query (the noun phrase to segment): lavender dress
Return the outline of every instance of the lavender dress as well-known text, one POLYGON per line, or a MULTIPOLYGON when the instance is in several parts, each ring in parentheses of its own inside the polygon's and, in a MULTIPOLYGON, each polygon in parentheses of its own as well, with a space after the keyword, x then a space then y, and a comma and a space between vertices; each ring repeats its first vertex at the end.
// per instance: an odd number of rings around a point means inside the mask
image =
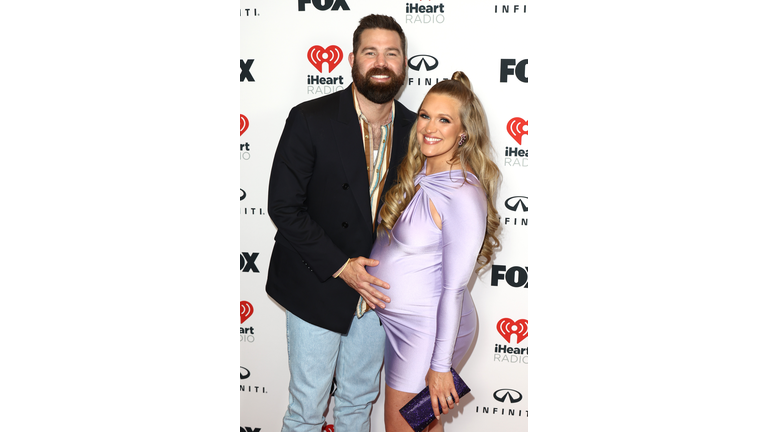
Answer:
POLYGON ((390 284, 390 290, 378 289, 392 300, 383 308, 375 308, 386 332, 385 359, 385 377, 387 385, 396 390, 418 394, 425 386, 425 377, 429 368, 439 372, 447 372, 460 362, 473 340, 477 321, 474 305, 467 285, 484 239, 487 209, 485 194, 476 177, 468 171, 466 183, 461 170, 445 171, 426 176, 423 169, 415 178, 415 184, 421 186, 393 227, 391 244, 386 234, 379 234, 370 257, 380 261, 378 266, 366 268, 369 273, 390 284), (442 230, 437 227, 430 213, 430 199, 442 219, 442 230))

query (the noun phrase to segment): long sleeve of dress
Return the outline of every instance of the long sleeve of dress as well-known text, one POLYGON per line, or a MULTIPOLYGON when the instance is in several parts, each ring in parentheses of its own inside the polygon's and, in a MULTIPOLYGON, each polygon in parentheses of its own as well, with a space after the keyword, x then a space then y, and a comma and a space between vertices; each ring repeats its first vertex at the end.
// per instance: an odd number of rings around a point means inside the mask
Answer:
POLYGON ((484 239, 486 223, 487 203, 483 189, 479 186, 465 183, 449 197, 446 202, 434 203, 436 208, 442 219, 443 252, 442 265, 443 287, 437 311, 436 339, 430 368, 438 372, 448 372, 451 366, 453 353, 461 318, 462 301, 484 239))

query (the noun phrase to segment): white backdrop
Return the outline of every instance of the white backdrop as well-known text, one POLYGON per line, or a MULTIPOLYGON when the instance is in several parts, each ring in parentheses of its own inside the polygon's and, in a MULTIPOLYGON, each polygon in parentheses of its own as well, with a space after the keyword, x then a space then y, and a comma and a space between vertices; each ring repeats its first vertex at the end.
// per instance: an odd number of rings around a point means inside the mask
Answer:
MULTIPOLYGON (((526 5, 501 4, 489 1, 426 1, 300 0, 280 2, 257 0, 242 0, 240 13, 241 33, 241 202, 241 370, 241 431, 279 432, 287 401, 288 378, 284 310, 266 295, 264 287, 275 228, 266 212, 268 179, 274 151, 291 106, 346 87, 352 81, 347 57, 352 47, 352 34, 360 18, 371 13, 390 15, 403 27, 408 40, 407 53, 411 66, 399 100, 415 112, 430 86, 459 70, 466 72, 486 110, 497 162, 504 176, 496 204, 502 219, 501 249, 489 267, 469 284, 478 311, 479 325, 476 340, 459 371, 473 392, 463 398, 461 408, 451 413, 447 430, 483 430, 528 431, 528 285, 529 161, 529 148, 537 138, 526 135, 532 96, 527 82, 531 9, 526 5), (338 64, 311 62, 307 52, 316 45, 328 52, 340 49, 343 56, 338 64)), ((373 410, 372 432, 383 432, 383 397, 379 398, 373 410)), ((333 431, 332 410, 323 431, 333 431)))
MULTIPOLYGON (((530 371, 531 386, 515 406, 537 404, 530 431, 767 431, 765 392, 749 391, 768 385, 763 353, 765 272, 768 212, 760 197, 765 195, 768 132, 764 100, 768 99, 764 42, 768 37, 764 3, 741 1, 692 8, 690 2, 538 2, 523 15, 492 14, 495 5, 475 0, 469 15, 456 3, 445 3, 442 24, 453 28, 447 41, 434 25, 406 23, 405 2, 345 0, 351 10, 298 11, 298 0, 252 0, 238 17, 230 4, 158 2, 55 2, 6 2, 0 31, 6 40, 3 73, 2 167, 3 221, 2 324, 4 356, 3 391, 10 395, 0 420, 0 431, 32 430, 38 422, 79 431, 190 431, 249 430, 276 431, 284 408, 285 382, 282 312, 263 295, 262 273, 242 272, 242 291, 232 291, 236 209, 227 208, 236 185, 250 191, 241 205, 242 246, 259 270, 266 267, 272 226, 242 209, 265 207, 260 157, 268 159, 290 104, 309 97, 300 84, 313 70, 303 61, 310 42, 299 47, 287 30, 316 34, 318 44, 337 43, 347 53, 352 29, 369 4, 400 19, 412 39, 411 54, 433 54, 442 63, 433 73, 460 66, 469 70, 493 119, 497 149, 514 146, 499 123, 515 116, 533 116, 535 128, 518 149, 537 145, 528 171, 505 169, 505 193, 535 196, 531 226, 507 225, 499 266, 534 261, 536 288, 532 296, 490 285, 487 275, 471 287, 484 324, 468 363, 461 369, 474 389, 469 405, 499 407, 486 390, 525 385, 525 370, 486 358, 490 344, 504 343, 490 325, 500 316, 518 319, 518 307, 534 319, 535 360, 530 371), (529 58, 528 47, 535 46, 535 99, 517 82, 496 82, 499 58, 529 58), (253 148, 240 180, 227 135, 240 111, 251 117, 252 126, 241 138, 253 148), (244 82, 242 112, 233 76, 240 20, 244 30, 241 58, 258 60, 254 82, 244 82), (240 299, 259 308, 241 327, 255 329, 254 342, 237 344, 226 324, 240 299), (273 114, 259 109, 257 90, 268 92, 284 84, 273 114), (239 362, 251 375, 240 382, 266 391, 235 393, 232 372, 239 362), (510 306, 495 317, 487 300, 492 295, 510 306), (527 253, 524 230, 537 230, 527 253), (454 49, 464 38, 474 43, 471 50, 454 49), (270 80, 271 68, 279 68, 285 77, 270 80), (265 34, 278 21, 287 31, 265 34), (239 419, 237 401, 242 395, 243 409, 239 419)), ((519 418, 473 414, 469 407, 455 420, 469 429, 520 430, 519 418)), ((406 89, 403 98, 410 106, 421 92, 416 86, 406 89)))

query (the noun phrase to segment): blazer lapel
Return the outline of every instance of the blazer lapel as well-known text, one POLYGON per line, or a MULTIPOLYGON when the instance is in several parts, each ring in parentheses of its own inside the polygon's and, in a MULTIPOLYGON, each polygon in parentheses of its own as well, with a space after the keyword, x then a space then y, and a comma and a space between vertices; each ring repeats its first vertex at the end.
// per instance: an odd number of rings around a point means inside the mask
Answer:
POLYGON ((340 94, 337 120, 333 125, 333 129, 341 162, 354 198, 363 216, 367 218, 368 224, 372 226, 372 219, 370 205, 369 183, 367 172, 367 164, 357 114, 355 110, 351 85, 340 94))

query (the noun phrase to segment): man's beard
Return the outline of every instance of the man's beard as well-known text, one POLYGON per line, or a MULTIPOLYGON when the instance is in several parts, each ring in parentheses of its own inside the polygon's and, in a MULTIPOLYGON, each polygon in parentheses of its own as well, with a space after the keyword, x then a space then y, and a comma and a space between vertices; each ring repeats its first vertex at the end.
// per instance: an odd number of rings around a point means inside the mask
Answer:
POLYGON ((391 101, 399 91, 403 84, 405 79, 405 68, 400 76, 393 71, 387 68, 372 68, 364 77, 360 72, 356 61, 352 68, 352 73, 353 81, 357 90, 370 101, 378 104, 382 104, 391 101), (389 83, 380 84, 371 81, 372 75, 386 75, 390 77, 389 83))

